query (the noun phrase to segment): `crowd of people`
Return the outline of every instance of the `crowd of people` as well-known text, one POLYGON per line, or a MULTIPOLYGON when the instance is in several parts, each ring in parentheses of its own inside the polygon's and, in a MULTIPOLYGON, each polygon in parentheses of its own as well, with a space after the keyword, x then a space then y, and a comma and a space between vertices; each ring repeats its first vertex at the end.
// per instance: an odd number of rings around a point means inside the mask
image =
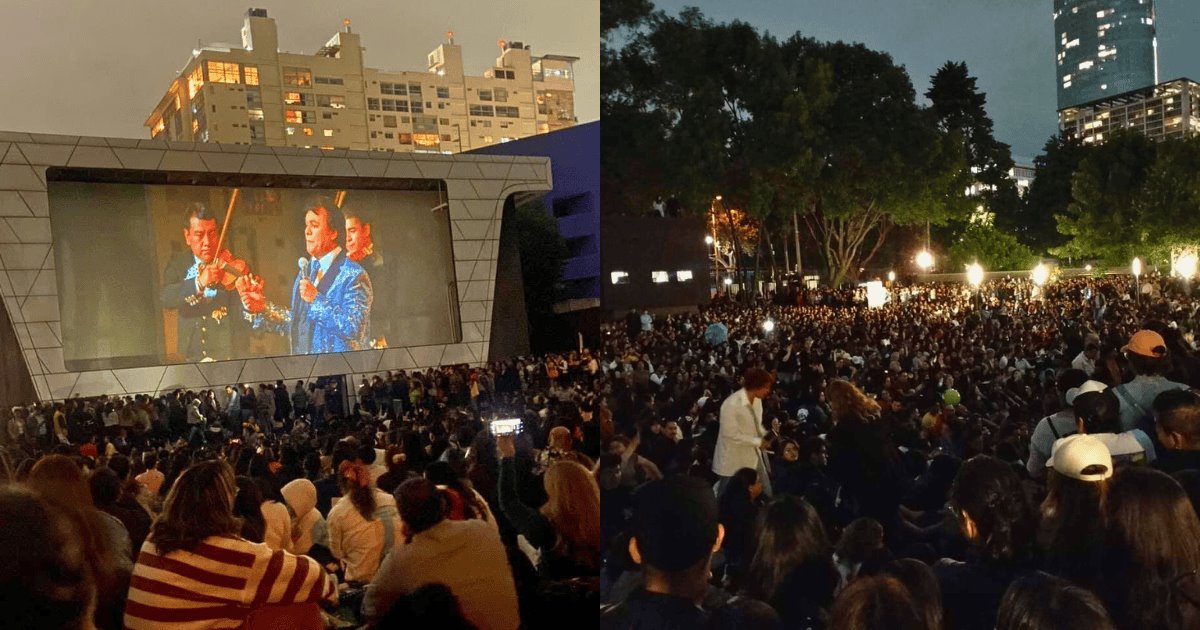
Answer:
POLYGON ((599 347, 543 357, 379 375, 348 386, 337 379, 169 392, 156 396, 78 398, 5 410, 0 458, 0 537, 4 606, 18 627, 97 628, 343 627, 556 628, 592 623, 597 608, 603 628, 1193 628, 1200 619, 1200 395, 1200 359, 1195 342, 1200 302, 1170 278, 1150 278, 1135 292, 1126 277, 1065 279, 1040 288, 1022 279, 995 280, 976 290, 953 284, 910 286, 881 309, 863 306, 852 291, 809 291, 757 302, 716 301, 695 313, 657 316, 641 311, 603 325, 599 347), (496 418, 520 418, 519 431, 492 429, 496 418))
POLYGON ((596 423, 545 395, 554 385, 583 374, 578 356, 564 362, 563 376, 549 380, 546 360, 515 361, 478 368, 456 366, 409 373, 395 372, 363 381, 352 404, 336 380, 225 387, 219 391, 174 391, 155 396, 81 398, 8 410, 0 459, 0 561, 7 623, 24 628, 321 628, 325 627, 554 628, 599 604, 600 492, 592 469, 601 447, 596 423), (517 431, 492 431, 492 418, 521 418, 517 431))
POLYGON ((892 289, 893 302, 876 309, 815 292, 750 303, 718 302, 697 313, 608 324, 600 363, 612 390, 603 399, 614 424, 597 469, 602 495, 602 628, 613 628, 1139 629, 1200 627, 1200 401, 1200 359, 1195 338, 1200 301, 1177 279, 1113 277, 1062 278, 1042 288, 1019 278, 994 280, 977 289, 954 283, 892 289))

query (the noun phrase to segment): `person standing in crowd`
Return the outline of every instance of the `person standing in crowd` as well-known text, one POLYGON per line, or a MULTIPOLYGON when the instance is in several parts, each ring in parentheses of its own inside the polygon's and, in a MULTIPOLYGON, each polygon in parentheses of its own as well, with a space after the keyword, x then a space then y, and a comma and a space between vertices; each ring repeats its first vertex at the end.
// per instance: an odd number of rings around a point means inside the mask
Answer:
POLYGON ((1134 380, 1112 388, 1121 404, 1121 431, 1140 429, 1148 436, 1155 436, 1153 409, 1154 399, 1163 392, 1176 389, 1187 389, 1187 385, 1168 380, 1165 375, 1171 366, 1168 349, 1161 335, 1151 330, 1139 330, 1122 349, 1135 375, 1134 380))
POLYGON ((719 495, 737 470, 744 468, 756 469, 763 480, 763 495, 771 497, 768 468, 763 450, 767 446, 766 431, 763 422, 763 400, 770 392, 774 379, 770 373, 760 368, 750 368, 744 375, 742 388, 734 392, 720 406, 720 430, 717 440, 712 469, 719 478, 715 491, 719 495))
POLYGON ((765 601, 777 611, 787 627, 809 627, 820 622, 828 613, 839 584, 838 572, 833 559, 833 550, 819 516, 813 507, 800 498, 784 496, 772 502, 766 509, 757 537, 757 542, 743 592, 751 597, 765 601))
POLYGON ((345 221, 340 210, 331 203, 316 203, 309 208, 304 219, 304 237, 309 257, 294 282, 290 309, 265 300, 263 278, 244 276, 238 280, 237 287, 247 319, 254 329, 289 336, 292 354, 302 354, 362 350, 370 348, 370 314, 373 294, 370 279, 359 264, 347 258, 339 242, 345 230, 345 221))
POLYGON ((996 630, 1117 630, 1103 604, 1095 594, 1065 579, 1040 572, 1035 572, 1014 581, 1003 597, 998 615, 996 630))

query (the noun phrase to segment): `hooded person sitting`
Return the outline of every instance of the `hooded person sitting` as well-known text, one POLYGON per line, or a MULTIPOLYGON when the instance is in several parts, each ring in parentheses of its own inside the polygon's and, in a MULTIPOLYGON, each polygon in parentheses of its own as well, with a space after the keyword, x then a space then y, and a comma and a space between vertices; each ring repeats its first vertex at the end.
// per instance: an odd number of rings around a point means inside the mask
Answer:
POLYGON ((281 490, 292 518, 292 532, 291 536, 294 554, 311 556, 324 564, 336 563, 329 550, 330 543, 327 525, 325 520, 316 508, 317 496, 316 486, 309 480, 301 478, 288 483, 281 490))

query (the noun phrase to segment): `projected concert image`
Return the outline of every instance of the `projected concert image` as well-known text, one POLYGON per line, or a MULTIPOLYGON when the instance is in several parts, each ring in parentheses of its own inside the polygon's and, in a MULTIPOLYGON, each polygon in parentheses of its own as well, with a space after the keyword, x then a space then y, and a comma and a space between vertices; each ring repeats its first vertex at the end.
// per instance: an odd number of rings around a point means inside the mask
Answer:
POLYGON ((361 350, 455 342, 459 333, 448 215, 442 190, 305 189, 257 186, 239 187, 53 180, 49 186, 52 225, 62 244, 54 252, 60 287, 65 363, 74 370, 361 350))

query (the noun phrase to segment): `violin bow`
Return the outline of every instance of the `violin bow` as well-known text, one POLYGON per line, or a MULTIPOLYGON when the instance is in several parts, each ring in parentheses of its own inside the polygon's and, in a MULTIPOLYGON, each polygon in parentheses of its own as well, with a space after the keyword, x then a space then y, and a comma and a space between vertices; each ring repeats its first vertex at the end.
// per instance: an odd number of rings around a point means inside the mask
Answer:
POLYGON ((219 260, 219 253, 220 251, 227 233, 227 229, 231 220, 233 209, 239 194, 240 189, 234 188, 228 205, 227 210, 220 234, 216 249, 216 255, 219 260))

